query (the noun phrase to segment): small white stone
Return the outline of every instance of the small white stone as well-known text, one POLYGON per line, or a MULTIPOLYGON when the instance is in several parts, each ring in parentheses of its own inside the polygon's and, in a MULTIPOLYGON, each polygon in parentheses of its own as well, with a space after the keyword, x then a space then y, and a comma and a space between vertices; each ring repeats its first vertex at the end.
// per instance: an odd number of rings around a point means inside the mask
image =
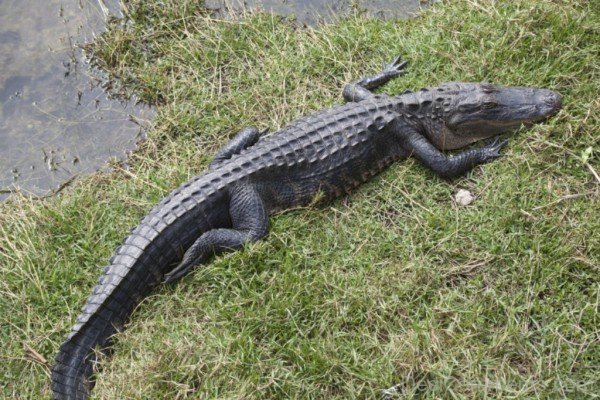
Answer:
POLYGON ((455 199, 456 203, 462 206, 466 206, 470 204, 474 201, 475 197, 474 196, 470 191, 463 189, 459 189, 455 196, 455 199))

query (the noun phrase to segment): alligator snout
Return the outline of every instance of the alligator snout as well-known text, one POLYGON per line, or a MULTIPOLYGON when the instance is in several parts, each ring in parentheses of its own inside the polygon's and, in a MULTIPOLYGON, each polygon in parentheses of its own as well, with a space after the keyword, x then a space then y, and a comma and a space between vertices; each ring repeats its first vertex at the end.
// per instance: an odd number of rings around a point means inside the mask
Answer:
POLYGON ((548 90, 544 90, 540 97, 541 103, 546 109, 541 111, 544 117, 556 114, 560 109, 562 105, 562 96, 558 93, 554 91, 548 90))
POLYGON ((526 103, 533 104, 535 110, 528 115, 525 111, 523 119, 525 123, 532 123, 544 120, 551 116, 555 115, 560 110, 562 103, 562 98, 560 94, 551 90, 538 88, 534 88, 532 97, 525 101, 526 103))
POLYGON ((561 109, 562 103, 562 96, 558 93, 553 91, 549 91, 549 92, 545 99, 544 100, 545 104, 550 107, 556 112, 561 109))

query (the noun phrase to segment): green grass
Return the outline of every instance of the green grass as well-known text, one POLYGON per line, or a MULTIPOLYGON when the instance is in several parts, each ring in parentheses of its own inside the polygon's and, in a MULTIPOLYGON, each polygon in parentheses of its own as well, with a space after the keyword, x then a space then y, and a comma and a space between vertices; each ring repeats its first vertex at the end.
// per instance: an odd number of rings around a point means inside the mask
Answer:
POLYGON ((212 20, 192 1, 131 1, 126 2, 130 24, 114 27, 92 46, 99 64, 122 83, 122 89, 158 106, 158 114, 148 139, 131 158, 128 171, 115 164, 114 171, 83 178, 54 198, 35 200, 16 197, 0 206, 0 393, 6 398, 49 398, 49 364, 95 282, 112 251, 149 208, 174 187, 205 168, 217 148, 243 126, 277 129, 300 115, 340 102, 341 87, 352 79, 374 72, 398 53, 410 60, 410 72, 384 89, 387 94, 459 80, 545 87, 561 91, 565 108, 552 120, 515 134, 502 160, 477 168, 466 177, 450 182, 441 180, 412 160, 397 164, 352 195, 324 209, 299 210, 273 217, 269 238, 244 250, 220 257, 174 286, 161 288, 138 307, 126 331, 117 336, 114 355, 103 361, 94 398, 381 398, 386 389, 390 398, 596 398, 600 392, 599 294, 600 239, 599 174, 600 126, 600 1, 444 1, 412 21, 384 22, 356 16, 318 29, 300 29, 267 15, 250 15, 240 22, 212 20), (478 196, 472 206, 458 207, 451 198, 462 187, 478 196))

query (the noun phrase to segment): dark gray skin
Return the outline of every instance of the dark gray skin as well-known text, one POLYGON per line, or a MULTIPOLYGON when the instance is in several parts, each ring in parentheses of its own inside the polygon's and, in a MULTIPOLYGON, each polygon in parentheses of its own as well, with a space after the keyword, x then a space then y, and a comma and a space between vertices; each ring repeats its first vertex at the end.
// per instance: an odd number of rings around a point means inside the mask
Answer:
POLYGON ((317 112, 269 135, 262 135, 254 128, 244 129, 218 152, 208 171, 180 186, 153 208, 116 251, 87 301, 70 334, 59 350, 52 372, 52 391, 55 399, 86 399, 91 389, 95 348, 107 352, 112 336, 121 329, 136 305, 161 282, 175 281, 190 272, 194 266, 208 262, 218 252, 241 248, 244 244, 262 239, 268 233, 268 216, 274 212, 313 204, 316 197, 323 204, 349 192, 394 162, 412 155, 442 178, 452 178, 464 174, 475 166, 498 158, 500 149, 508 142, 496 139, 480 148, 465 150, 452 157, 444 156, 443 150, 462 148, 478 140, 491 137, 546 118, 559 110, 562 101, 557 93, 543 89, 515 87, 500 87, 477 83, 453 83, 391 97, 370 92, 403 73, 406 63, 397 58, 380 73, 356 81, 346 86, 343 93, 347 104, 317 112))

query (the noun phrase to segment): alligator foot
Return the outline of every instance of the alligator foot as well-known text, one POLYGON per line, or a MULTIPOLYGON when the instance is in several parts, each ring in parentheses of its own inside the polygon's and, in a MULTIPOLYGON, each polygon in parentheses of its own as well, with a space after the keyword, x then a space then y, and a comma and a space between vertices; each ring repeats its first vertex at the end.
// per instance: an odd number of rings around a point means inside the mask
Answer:
POLYGON ((393 79, 404 73, 408 61, 402 61, 402 57, 398 56, 390 64, 384 65, 380 73, 370 76, 365 77, 346 85, 343 91, 343 95, 346 101, 353 102, 361 101, 373 96, 372 90, 382 86, 393 79))
POLYGON ((221 148, 215 156, 209 167, 211 169, 215 169, 225 161, 229 160, 232 156, 236 155, 255 144, 266 131, 260 132, 255 127, 248 127, 243 129, 232 139, 221 148))
POLYGON ((198 263, 196 260, 184 260, 174 268, 171 271, 164 275, 163 283, 172 283, 178 280, 191 272, 192 270, 198 263))
POLYGON ((481 153, 482 151, 483 162, 488 162, 503 156, 499 151, 508 144, 508 139, 501 140, 501 136, 496 136, 491 142, 480 149, 481 153))
POLYGON ((397 56, 390 64, 383 65, 382 74, 385 74, 390 80, 406 72, 405 70, 408 63, 408 61, 403 61, 401 56, 397 56))
POLYGON ((171 283, 188 274, 198 265, 205 263, 213 256, 228 250, 235 250, 241 248, 248 239, 248 233, 232 229, 214 229, 205 233, 186 251, 180 264, 164 275, 164 283, 171 283))

